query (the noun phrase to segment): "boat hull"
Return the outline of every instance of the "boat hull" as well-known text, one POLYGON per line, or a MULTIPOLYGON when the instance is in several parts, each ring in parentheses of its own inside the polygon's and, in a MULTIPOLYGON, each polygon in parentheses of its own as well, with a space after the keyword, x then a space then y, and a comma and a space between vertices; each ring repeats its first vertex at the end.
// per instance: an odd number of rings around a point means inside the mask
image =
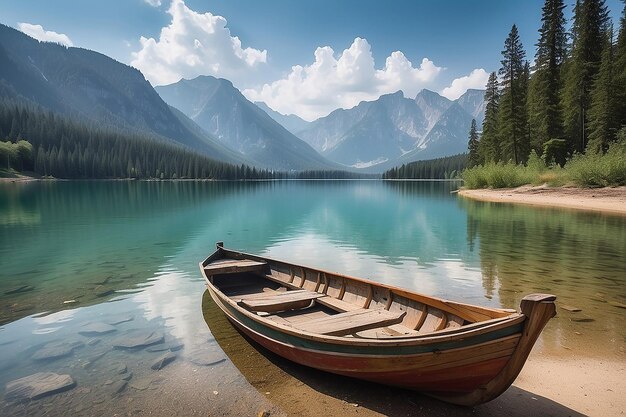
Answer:
POLYGON ((459 394, 469 393, 493 379, 505 366, 517 346, 520 336, 521 326, 514 326, 499 333, 504 336, 490 335, 491 340, 484 342, 480 339, 463 341, 461 345, 457 344, 450 349, 442 350, 434 346, 416 346, 413 350, 426 352, 416 353, 404 353, 411 349, 391 346, 368 348, 329 344, 315 346, 309 339, 292 336, 288 338, 275 336, 273 329, 251 321, 223 302, 215 292, 210 290, 211 296, 233 325, 255 342, 276 354, 299 364, 328 372, 369 381, 438 395, 459 394))

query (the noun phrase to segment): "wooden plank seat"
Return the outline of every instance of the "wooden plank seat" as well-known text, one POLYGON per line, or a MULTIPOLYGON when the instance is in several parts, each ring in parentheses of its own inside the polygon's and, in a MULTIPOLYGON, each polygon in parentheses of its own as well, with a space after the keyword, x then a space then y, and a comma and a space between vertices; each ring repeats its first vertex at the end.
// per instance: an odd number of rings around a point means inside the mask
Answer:
POLYGON ((247 272, 266 271, 269 267, 266 262, 250 260, 251 259, 238 260, 228 259, 214 261, 204 267, 207 276, 222 274, 226 274, 247 272))
POLYGON ((366 330, 361 331, 355 334, 356 336, 364 338, 372 338, 376 339, 403 336, 413 336, 419 334, 418 332, 407 327, 401 324, 392 325, 366 330))
POLYGON ((324 305, 333 309, 340 312, 345 312, 358 310, 362 309, 362 306, 358 306, 330 296, 325 296, 316 300, 320 304, 324 305))
POLYGON ((322 318, 316 319, 293 325, 301 330, 313 333, 337 336, 341 336, 346 335, 360 331, 400 323, 406 312, 392 312, 382 309, 359 309, 322 318))
POLYGON ((259 294, 249 297, 242 297, 238 302, 239 305, 251 311, 260 312, 274 312, 297 309, 304 308, 310 305, 312 301, 325 295, 316 292, 304 290, 293 290, 291 291, 277 292, 265 294, 259 294))

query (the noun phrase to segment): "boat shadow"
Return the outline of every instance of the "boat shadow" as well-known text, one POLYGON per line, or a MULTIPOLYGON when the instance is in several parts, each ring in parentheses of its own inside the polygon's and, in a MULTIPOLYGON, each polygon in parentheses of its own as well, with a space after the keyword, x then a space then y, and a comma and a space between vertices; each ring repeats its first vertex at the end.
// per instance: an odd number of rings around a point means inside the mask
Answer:
POLYGON ((443 415, 451 417, 462 416, 502 416, 513 417, 534 415, 575 417, 584 415, 552 400, 513 386, 493 401, 476 407, 462 407, 449 404, 415 392, 354 379, 324 372, 300 365, 285 359, 264 348, 241 333, 233 327, 205 290, 202 302, 205 321, 220 347, 251 385, 289 415, 312 416, 328 415, 363 416, 381 414, 389 416, 426 416, 443 415))

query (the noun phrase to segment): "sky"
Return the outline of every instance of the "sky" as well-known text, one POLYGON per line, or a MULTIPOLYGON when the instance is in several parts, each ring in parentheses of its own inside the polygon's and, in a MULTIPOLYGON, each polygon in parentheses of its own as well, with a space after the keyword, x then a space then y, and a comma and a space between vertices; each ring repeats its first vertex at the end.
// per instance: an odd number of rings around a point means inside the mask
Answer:
MULTIPOLYGON (((425 87, 455 100, 469 88, 484 88, 489 72, 499 69, 503 45, 512 25, 517 24, 529 61, 534 58, 543 0, 440 0, 436 1, 416 0, 397 1, 349 0, 294 1, 290 0, 87 0, 0 0, 0 22, 20 30, 36 38, 94 50, 139 69, 153 85, 163 85, 202 75, 210 75, 228 79, 252 101, 264 101, 272 108, 284 114, 296 114, 308 120, 316 119, 339 107, 351 108, 363 100, 373 100, 384 94, 402 90, 406 97, 413 97, 425 87)), ((624 4, 620 0, 606 0, 616 27, 624 4)), ((571 17, 572 1, 567 1, 566 17, 571 17)))

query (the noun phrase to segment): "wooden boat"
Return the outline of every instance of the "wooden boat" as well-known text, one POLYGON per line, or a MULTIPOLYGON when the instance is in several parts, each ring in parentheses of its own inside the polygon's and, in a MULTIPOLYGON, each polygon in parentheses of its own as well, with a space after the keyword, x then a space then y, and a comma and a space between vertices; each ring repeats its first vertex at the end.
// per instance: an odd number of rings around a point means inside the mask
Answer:
POLYGON ((458 405, 476 405, 493 399, 505 391, 515 380, 544 326, 555 314, 555 296, 546 294, 530 294, 521 301, 521 313, 512 310, 487 308, 439 299, 371 281, 226 249, 218 242, 216 251, 199 264, 211 297, 234 325, 256 342, 279 355, 298 363, 329 372, 419 391, 458 405))

